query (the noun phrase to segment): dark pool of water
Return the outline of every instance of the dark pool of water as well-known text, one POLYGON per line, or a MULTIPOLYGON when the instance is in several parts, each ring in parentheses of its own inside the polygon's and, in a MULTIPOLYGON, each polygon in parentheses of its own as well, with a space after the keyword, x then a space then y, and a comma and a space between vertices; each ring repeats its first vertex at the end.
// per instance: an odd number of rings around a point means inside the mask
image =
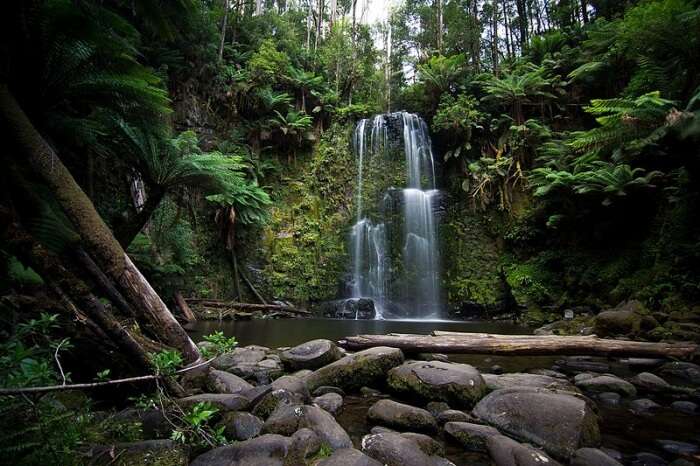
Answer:
POLYGON ((531 332, 528 328, 507 322, 471 322, 435 321, 365 320, 325 319, 262 319, 242 321, 200 321, 188 328, 195 339, 217 330, 223 330, 227 336, 235 336, 241 346, 254 344, 272 347, 293 346, 313 339, 322 338, 338 340, 350 335, 365 334, 410 333, 427 334, 434 330, 509 334, 526 334, 531 332))

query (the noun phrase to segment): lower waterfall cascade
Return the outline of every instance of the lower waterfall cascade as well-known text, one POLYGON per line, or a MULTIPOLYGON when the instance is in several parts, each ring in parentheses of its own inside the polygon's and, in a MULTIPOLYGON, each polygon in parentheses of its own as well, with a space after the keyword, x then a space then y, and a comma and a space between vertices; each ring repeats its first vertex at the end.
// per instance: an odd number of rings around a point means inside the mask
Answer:
POLYGON ((369 298, 373 300, 378 320, 397 314, 419 318, 435 318, 441 311, 440 284, 440 263, 436 208, 441 194, 436 187, 436 173, 431 141, 426 123, 418 115, 405 112, 378 115, 358 122, 353 135, 353 148, 357 159, 356 221, 351 230, 349 245, 351 260, 350 298, 369 298), (378 195, 374 205, 367 206, 363 199, 369 162, 374 158, 390 156, 393 148, 405 154, 405 186, 400 189, 390 187, 378 195))

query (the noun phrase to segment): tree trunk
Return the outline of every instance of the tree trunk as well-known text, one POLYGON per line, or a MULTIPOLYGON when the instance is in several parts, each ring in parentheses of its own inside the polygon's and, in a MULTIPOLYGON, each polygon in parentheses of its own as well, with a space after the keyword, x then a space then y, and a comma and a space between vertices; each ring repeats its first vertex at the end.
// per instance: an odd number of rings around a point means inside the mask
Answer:
POLYGON ((693 342, 672 343, 656 343, 602 339, 595 336, 548 336, 526 335, 505 335, 474 333, 446 332, 435 331, 432 335, 395 334, 383 335, 362 335, 347 337, 339 343, 347 349, 356 350, 380 346, 394 347, 411 352, 427 352, 471 354, 520 355, 548 355, 552 354, 579 355, 622 356, 679 358, 691 359, 697 357, 700 346, 693 342))
POLYGON ((528 34, 527 17, 527 11, 525 5, 525 0, 515 0, 516 8, 518 15, 518 20, 519 38, 521 54, 524 52, 527 47, 528 34))
POLYGON ((193 322, 197 320, 196 316, 192 311, 184 298, 179 291, 174 293, 174 299, 177 305, 180 309, 183 315, 188 322, 193 322))
POLYGON ((443 53, 443 0, 436 0, 437 8, 437 29, 436 44, 439 55, 443 53))
POLYGON ((223 57, 223 51, 225 42, 229 11, 229 0, 223 0, 224 6, 224 16, 222 24, 221 33, 221 37, 219 49, 218 54, 218 61, 221 62, 223 57))
POLYGON ((109 279, 114 282, 121 293, 132 306, 152 327, 153 332, 166 344, 181 351, 185 360, 190 363, 199 360, 199 351, 185 331, 176 320, 145 278, 132 262, 97 212, 94 206, 56 154, 34 127, 16 101, 5 84, 0 84, 0 117, 9 132, 14 138, 25 160, 44 181, 78 232, 88 252, 109 279))
POLYGON ((123 224, 117 225, 114 230, 114 235, 122 248, 127 249, 136 236, 140 233, 147 224, 154 212, 162 201, 165 195, 165 190, 157 186, 151 189, 141 210, 136 212, 131 218, 126 220, 123 224))
POLYGON ((589 18, 587 10, 587 0, 581 0, 580 3, 581 12, 583 23, 586 24, 589 22, 589 18))
POLYGON ((492 25, 491 23, 492 31, 491 37, 492 41, 491 48, 493 67, 493 72, 497 77, 499 73, 498 46, 498 0, 493 0, 492 7, 492 25))
POLYGON ((9 223, 5 229, 5 241, 25 264, 31 266, 54 290, 60 299, 67 296, 123 351, 137 367, 151 370, 151 364, 145 351, 133 337, 90 291, 86 284, 65 267, 61 263, 57 257, 50 253, 27 233, 17 223, 9 223))

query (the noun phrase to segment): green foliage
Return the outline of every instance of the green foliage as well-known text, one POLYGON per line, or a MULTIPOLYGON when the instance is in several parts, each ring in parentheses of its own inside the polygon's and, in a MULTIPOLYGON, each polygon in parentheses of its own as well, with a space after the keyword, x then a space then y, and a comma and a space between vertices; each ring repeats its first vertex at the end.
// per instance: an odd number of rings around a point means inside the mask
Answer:
POLYGON ((184 413, 181 418, 182 422, 182 426, 172 430, 171 439, 183 443, 193 444, 198 447, 211 448, 226 444, 227 441, 224 435, 225 426, 213 427, 212 425, 216 415, 220 410, 208 402, 199 402, 191 407, 189 411, 184 413))
POLYGON ((278 50, 275 42, 271 39, 266 39, 261 44, 259 48, 251 57, 247 64, 248 69, 252 74, 253 78, 259 82, 268 82, 284 75, 290 69, 290 60, 286 53, 278 50))
POLYGON ((222 331, 217 331, 209 335, 203 337, 205 341, 209 343, 209 344, 203 347, 201 351, 204 357, 209 358, 230 352, 234 350, 238 344, 235 337, 226 337, 222 331))
POLYGON ((157 375, 173 375, 181 364, 183 363, 182 355, 176 350, 162 350, 157 353, 150 353, 149 356, 157 375))
POLYGON ((451 94, 444 94, 441 98, 437 111, 432 122, 432 128, 436 131, 442 131, 450 133, 452 137, 456 137, 463 141, 462 145, 453 151, 446 152, 444 157, 446 161, 450 157, 458 158, 462 149, 471 150, 472 130, 483 129, 481 125, 484 118, 484 114, 478 110, 476 99, 469 95, 461 94, 455 99, 451 94))

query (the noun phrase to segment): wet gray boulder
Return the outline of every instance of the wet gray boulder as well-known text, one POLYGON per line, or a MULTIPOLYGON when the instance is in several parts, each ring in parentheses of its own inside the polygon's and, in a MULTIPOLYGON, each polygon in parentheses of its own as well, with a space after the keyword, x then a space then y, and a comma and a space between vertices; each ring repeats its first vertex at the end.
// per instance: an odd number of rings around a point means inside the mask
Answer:
POLYGON ((291 437, 291 444, 289 448, 289 452, 285 460, 285 466, 293 466, 309 464, 309 459, 316 455, 319 451, 322 445, 322 440, 313 430, 306 428, 302 428, 295 432, 291 437))
POLYGON ((580 391, 565 379, 557 378, 545 375, 526 373, 510 373, 501 375, 489 374, 481 374, 487 386, 491 390, 496 390, 506 388, 530 387, 537 388, 545 388, 557 390, 568 391, 577 393, 580 391))
POLYGON ((316 397, 324 395, 328 393, 335 393, 341 396, 345 396, 345 392, 343 390, 338 387, 326 386, 323 386, 316 388, 312 393, 313 396, 316 397))
POLYGON ((430 456, 444 456, 445 453, 443 445, 430 436, 424 434, 413 432, 404 432, 399 434, 415 442, 423 452, 430 456))
POLYGON ((178 399, 177 404, 184 409, 188 409, 199 403, 204 402, 210 403, 223 412, 232 411, 245 410, 250 403, 248 398, 235 394, 216 394, 206 393, 178 399))
POLYGON ((660 377, 654 374, 647 372, 643 372, 631 378, 630 381, 633 385, 639 389, 649 392, 655 392, 655 393, 673 390, 673 388, 670 384, 660 377))
POLYGON ((573 452, 582 447, 597 446, 600 442, 600 433, 597 416, 587 401, 579 396, 575 396, 570 393, 523 387, 497 390, 489 394, 476 405, 472 414, 503 432, 523 441, 530 442, 545 449, 550 454, 559 458, 568 458, 573 452))
POLYGON ((599 449, 593 448, 581 448, 575 452, 571 458, 570 466, 622 466, 622 464, 599 449))
POLYGON ((493 463, 497 466, 540 466, 544 465, 551 466, 560 466, 560 463, 554 460, 542 451, 529 445, 522 444, 510 438, 503 435, 488 437, 486 440, 486 447, 493 463))
POLYGON ((273 390, 264 395, 258 402, 253 405, 252 413, 263 419, 267 419, 279 406, 300 405, 304 403, 304 399, 302 395, 283 389, 279 389, 277 390, 273 390))
POLYGON ((248 412, 242 411, 233 411, 225 414, 219 425, 223 425, 225 427, 224 431, 227 438, 240 441, 247 440, 257 436, 260 432, 264 422, 259 418, 248 412))
POLYGON ((322 386, 335 386, 345 390, 354 390, 367 385, 373 385, 381 382, 385 379, 387 371, 401 364, 404 359, 403 353, 399 349, 386 347, 375 347, 346 356, 330 364, 318 369, 306 378, 307 386, 312 392, 322 386))
POLYGON ((498 430, 490 426, 483 425, 464 422, 449 422, 444 425, 444 429, 447 434, 461 444, 467 451, 488 452, 487 444, 487 440, 491 437, 502 435, 498 430))
POLYGON ((332 341, 325 339, 318 339, 303 343, 280 353, 280 358, 285 367, 291 371, 305 369, 316 369, 331 363, 341 358, 343 355, 337 346, 332 341))
POLYGON ((310 394, 304 379, 291 375, 285 375, 274 380, 271 384, 273 390, 277 390, 282 389, 298 395, 305 401, 310 400, 310 394))
POLYGON ((241 347, 235 349, 231 352, 220 355, 212 362, 212 367, 221 370, 227 370, 235 365, 242 364, 256 364, 266 358, 266 351, 261 347, 241 347))
POLYGON ((443 401, 458 407, 470 407, 486 394, 487 386, 479 371, 467 364, 447 363, 436 361, 415 361, 403 364, 389 371, 387 381, 392 390, 398 394, 406 396, 416 396, 424 400, 443 401))
POLYGON ((581 380, 576 382, 576 386, 586 392, 596 394, 606 392, 613 392, 618 393, 623 396, 631 397, 635 396, 637 392, 635 386, 628 382, 618 377, 610 375, 601 375, 581 380))
POLYGON ((436 419, 439 425, 442 425, 448 422, 467 422, 470 420, 470 416, 465 413, 465 412, 457 410, 450 410, 441 411, 436 417, 436 419))
POLYGON ((329 301, 322 303, 319 307, 320 313, 325 317, 340 319, 359 319, 364 320, 376 318, 376 311, 374 301, 368 298, 350 298, 339 300, 329 301))
POLYGON ((249 440, 213 449, 197 457, 191 462, 189 466, 285 466, 285 458, 288 453, 291 442, 290 438, 274 434, 267 434, 249 440))
POLYGON ((397 433, 386 432, 378 434, 369 434, 363 437, 362 442, 362 451, 382 464, 388 466, 444 466, 453 464, 440 456, 431 456, 425 453, 416 442, 397 433))
POLYGON ((437 430, 437 424, 434 417, 426 410, 405 404, 386 399, 378 401, 370 407, 367 413, 367 418, 372 422, 405 431, 420 431, 433 432, 437 430))
POLYGON ((644 416, 648 416, 652 415, 661 409, 661 406, 652 400, 648 399, 637 399, 629 402, 629 409, 633 412, 638 415, 644 416))
POLYGON ((700 385, 700 365, 687 362, 675 361, 673 362, 669 362, 660 367, 660 373, 665 376, 670 376, 678 378, 695 385, 700 385))
POLYGON ((695 414, 699 412, 698 404, 690 401, 675 401, 671 403, 670 407, 675 410, 687 414, 695 414))
POLYGON ((233 374, 221 370, 211 369, 208 375, 207 384, 211 390, 217 393, 232 394, 238 394, 254 387, 250 384, 243 379, 233 374))
POLYGON ((333 449, 346 448, 352 447, 352 443, 349 436, 345 431, 328 412, 316 406, 300 405, 292 406, 282 406, 275 410, 265 422, 262 431, 266 433, 274 433, 284 435, 290 435, 302 428, 308 428, 315 432, 323 442, 333 449))
POLYGON ((335 450, 331 456, 321 461, 317 466, 382 466, 382 464, 358 450, 351 448, 341 449, 335 450))
POLYGON ((313 404, 325 410, 334 416, 339 411, 343 404, 343 397, 336 393, 327 393, 313 399, 313 404))

